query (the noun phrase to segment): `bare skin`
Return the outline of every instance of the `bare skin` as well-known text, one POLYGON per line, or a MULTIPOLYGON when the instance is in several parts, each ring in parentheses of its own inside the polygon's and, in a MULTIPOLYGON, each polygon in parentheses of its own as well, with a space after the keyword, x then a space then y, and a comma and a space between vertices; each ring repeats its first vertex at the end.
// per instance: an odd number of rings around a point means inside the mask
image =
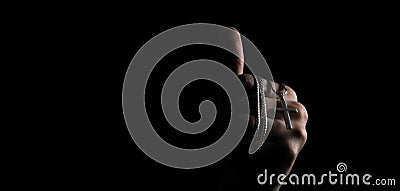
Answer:
MULTIPOLYGON (((263 173, 264 169, 268 169, 268 174, 284 174, 288 175, 292 168, 299 153, 306 142, 307 138, 306 124, 308 119, 308 114, 306 108, 300 103, 298 101, 296 93, 292 88, 286 86, 288 93, 285 97, 288 107, 297 108, 298 113, 290 113, 293 129, 291 130, 286 129, 284 119, 282 113, 277 112, 274 119, 271 131, 266 141, 257 153, 244 160, 240 160, 240 162, 234 163, 227 169, 228 178, 225 178, 223 182, 222 190, 227 190, 231 188, 249 188, 249 185, 255 185, 254 188, 250 186, 251 189, 274 190, 274 191, 279 190, 281 185, 274 181, 272 185, 268 183, 262 186, 257 185, 257 177, 259 173, 263 173), (253 172, 259 172, 256 174, 253 172)), ((243 67, 244 69, 244 58, 242 44, 239 32, 232 34, 232 40, 235 42, 237 55, 243 56, 227 66, 232 69, 232 71, 236 73, 249 93, 255 88, 255 85, 253 76, 249 74, 244 74, 243 67)), ((255 124, 255 117, 251 112, 248 128, 249 132, 254 132, 255 124)), ((280 105, 278 96, 276 99, 277 105, 280 105)))

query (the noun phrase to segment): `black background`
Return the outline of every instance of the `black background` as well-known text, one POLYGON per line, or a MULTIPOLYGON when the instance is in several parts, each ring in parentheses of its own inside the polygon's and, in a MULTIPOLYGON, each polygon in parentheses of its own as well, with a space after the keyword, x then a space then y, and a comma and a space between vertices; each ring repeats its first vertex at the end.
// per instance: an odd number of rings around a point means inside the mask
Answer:
MULTIPOLYGON (((292 173, 310 173, 321 174, 329 171, 336 172, 336 163, 343 162, 347 163, 349 173, 369 173, 378 178, 394 178, 398 180, 397 133, 397 71, 394 67, 398 64, 397 51, 394 13, 389 9, 371 6, 367 7, 305 9, 267 8, 254 15, 240 14, 234 9, 226 14, 215 14, 198 12, 174 17, 166 13, 156 14, 150 11, 145 14, 114 14, 104 10, 93 13, 83 8, 78 16, 74 11, 29 12, 25 14, 8 15, 10 19, 6 19, 4 41, 7 49, 5 63, 7 70, 3 70, 5 77, 11 70, 12 76, 5 79, 6 85, 10 90, 4 93, 11 99, 17 99, 17 106, 9 110, 18 117, 13 120, 14 127, 10 128, 16 136, 10 143, 16 149, 11 149, 17 163, 9 177, 26 181, 26 185, 54 188, 61 187, 110 188, 123 187, 136 190, 141 186, 167 189, 191 187, 213 190, 213 175, 220 173, 213 166, 195 170, 182 170, 166 167, 153 161, 140 151, 131 138, 125 125, 122 110, 122 87, 125 73, 136 51, 149 39, 169 28, 188 23, 206 22, 235 27, 258 47, 267 61, 276 80, 289 85, 297 92, 299 101, 305 105, 309 114, 309 120, 307 125, 308 139, 293 168, 292 173)), ((285 186, 285 190, 319 190, 323 187, 299 186, 285 186)), ((356 186, 336 187, 327 185, 323 190, 344 189, 355 190, 356 186)), ((373 190, 391 189, 395 187, 378 187, 373 190)))

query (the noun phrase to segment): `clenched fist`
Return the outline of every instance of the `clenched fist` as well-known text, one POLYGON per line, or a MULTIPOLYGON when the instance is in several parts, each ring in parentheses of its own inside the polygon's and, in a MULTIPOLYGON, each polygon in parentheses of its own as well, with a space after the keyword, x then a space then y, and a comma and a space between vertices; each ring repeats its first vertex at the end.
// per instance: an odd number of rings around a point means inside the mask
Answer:
MULTIPOLYGON (((244 57, 240 35, 238 32, 232 35, 232 39, 236 47, 237 55, 243 56, 228 63, 228 67, 232 69, 238 76, 242 82, 247 92, 251 110, 249 122, 246 133, 245 139, 247 139, 246 144, 240 146, 234 157, 232 157, 234 162, 227 166, 220 185, 221 190, 241 189, 252 190, 250 189, 271 190, 279 190, 280 186, 275 177, 271 183, 268 179, 266 184, 260 185, 257 181, 257 175, 264 173, 264 169, 267 169, 269 174, 283 174, 287 175, 290 171, 300 151, 304 145, 307 139, 306 125, 308 118, 308 114, 306 109, 302 104, 298 102, 297 96, 294 90, 288 86, 285 86, 287 93, 284 98, 288 108, 296 109, 298 112, 289 112, 290 120, 292 125, 292 129, 287 129, 286 126, 283 112, 276 111, 275 116, 267 116, 272 118, 267 119, 272 123, 272 128, 266 140, 260 149, 254 155, 248 155, 246 151, 249 146, 249 140, 254 135, 256 128, 257 105, 254 99, 256 92, 256 82, 253 75, 244 73, 244 57)), ((260 85, 264 86, 265 91, 273 89, 277 90, 280 86, 274 83, 270 83, 263 79, 260 85)), ((269 101, 275 101, 277 107, 281 106, 282 99, 278 96, 273 100, 270 98, 265 98, 269 101)))

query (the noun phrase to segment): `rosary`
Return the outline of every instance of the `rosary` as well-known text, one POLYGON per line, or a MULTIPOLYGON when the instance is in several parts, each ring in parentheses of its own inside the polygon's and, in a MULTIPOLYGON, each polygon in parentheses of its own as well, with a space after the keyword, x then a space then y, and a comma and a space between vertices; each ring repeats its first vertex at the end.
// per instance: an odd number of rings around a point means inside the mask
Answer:
MULTIPOLYGON (((264 87, 262 84, 262 80, 259 76, 254 76, 255 82, 256 82, 257 100, 256 132, 251 143, 249 150, 249 154, 255 153, 263 144, 267 138, 270 130, 267 126, 268 126, 267 121, 267 109, 265 92, 264 87)), ((297 113, 299 111, 295 108, 287 107, 287 103, 284 96, 288 94, 286 86, 282 83, 278 83, 278 87, 276 91, 273 87, 275 87, 271 81, 269 84, 273 92, 279 97, 280 107, 276 107, 276 112, 282 112, 284 117, 285 125, 287 129, 292 129, 292 125, 290 117, 291 112, 297 113)))

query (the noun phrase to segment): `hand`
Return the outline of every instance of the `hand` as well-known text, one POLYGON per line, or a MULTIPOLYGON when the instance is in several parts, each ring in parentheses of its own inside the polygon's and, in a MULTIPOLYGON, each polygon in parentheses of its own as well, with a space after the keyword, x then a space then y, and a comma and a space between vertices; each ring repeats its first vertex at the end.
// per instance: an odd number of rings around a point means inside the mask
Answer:
MULTIPOLYGON (((307 139, 306 125, 308 118, 308 114, 304 106, 298 102, 296 93, 291 87, 286 86, 288 93, 285 97, 288 107, 295 108, 299 111, 296 113, 290 113, 291 120, 293 129, 286 129, 284 118, 282 112, 276 112, 275 118, 274 118, 271 131, 267 139, 259 151, 249 158, 246 162, 248 163, 247 167, 252 174, 248 174, 251 178, 249 184, 258 184, 256 177, 266 169, 269 175, 273 174, 277 175, 274 179, 275 181, 271 183, 267 178, 267 184, 260 186, 264 191, 267 187, 270 190, 279 190, 280 184, 279 185, 276 178, 279 174, 283 174, 287 175, 290 171, 300 151, 304 145, 307 139)), ((240 77, 246 89, 254 89, 254 79, 252 75, 246 74, 240 77)), ((253 135, 255 131, 255 116, 252 114, 249 121, 248 130, 249 128, 253 135)), ((277 102, 277 108, 281 104, 278 96, 275 101, 277 102)), ((264 79, 263 84, 269 84, 264 79)), ((276 88, 279 85, 275 85, 276 88)))
MULTIPOLYGON (((265 142, 258 152, 252 155, 247 154, 250 141, 244 141, 246 144, 238 151, 240 155, 239 160, 235 160, 226 169, 228 177, 224 178, 222 189, 225 190, 232 188, 236 189, 242 186, 247 190, 251 188, 266 190, 279 190, 280 186, 276 180, 270 184, 269 179, 265 185, 259 185, 257 182, 257 177, 260 173, 264 173, 264 169, 267 169, 269 175, 274 174, 278 175, 283 174, 287 175, 290 171, 300 151, 304 145, 307 139, 306 124, 308 119, 308 115, 304 106, 298 102, 296 92, 291 88, 286 86, 288 93, 285 97, 288 107, 296 108, 299 112, 290 114, 293 129, 286 129, 284 118, 281 112, 277 112, 275 116, 270 134, 265 142)), ((252 75, 248 74, 243 74, 244 63, 243 50, 239 32, 231 36, 235 42, 237 54, 243 57, 231 62, 230 68, 238 75, 249 94, 255 94, 255 81, 252 75)), ((244 139, 251 139, 255 131, 255 126, 254 103, 249 95, 252 113, 251 112, 248 128, 244 139)), ((262 85, 268 86, 268 82, 264 80, 262 85)), ((277 96, 276 101, 279 107, 280 101, 277 96)))

